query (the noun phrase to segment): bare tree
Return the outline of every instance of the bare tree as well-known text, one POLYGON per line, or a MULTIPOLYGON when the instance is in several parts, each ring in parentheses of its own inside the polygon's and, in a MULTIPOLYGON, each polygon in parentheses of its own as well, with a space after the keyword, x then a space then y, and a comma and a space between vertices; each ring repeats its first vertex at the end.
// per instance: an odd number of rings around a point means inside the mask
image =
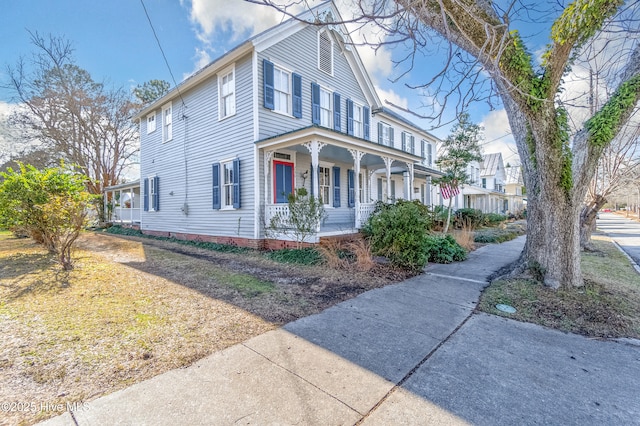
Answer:
MULTIPOLYGON (((132 100, 129 92, 121 88, 108 88, 102 83, 95 82, 87 71, 74 64, 70 42, 52 35, 47 38, 33 32, 30 39, 37 50, 29 60, 20 59, 16 65, 7 67, 7 74, 10 80, 7 86, 12 90, 17 101, 26 106, 15 113, 12 118, 14 126, 22 126, 34 132, 44 145, 57 153, 66 161, 77 166, 81 172, 89 178, 88 189, 91 194, 102 194, 104 187, 118 183, 124 168, 138 150, 138 129, 131 119, 132 114, 139 105, 132 100)), ((97 202, 96 207, 104 203, 97 202)))
MULTIPOLYGON (((591 243, 591 235, 595 225, 595 220, 598 212, 608 201, 609 196, 623 188, 631 189, 632 194, 636 192, 638 187, 637 183, 640 170, 640 125, 631 121, 604 150, 599 162, 594 176, 588 188, 586 202, 580 214, 580 239, 581 247, 585 250, 595 249, 591 243)), ((638 115, 637 109, 634 116, 638 115)))
MULTIPOLYGON (((637 1, 607 0, 575 0, 568 4, 556 1, 523 3, 515 0, 506 4, 481 0, 352 0, 351 8, 358 11, 343 23, 352 26, 377 25, 387 37, 369 43, 398 44, 410 47, 402 62, 412 69, 416 54, 430 54, 435 45, 445 47, 444 67, 420 87, 435 100, 434 106, 444 108, 432 116, 440 121, 443 109, 455 107, 458 113, 465 110, 472 101, 484 100, 492 104, 499 99, 506 110, 522 164, 528 196, 528 238, 515 272, 534 267, 544 278, 545 284, 553 288, 583 285, 580 263, 579 216, 586 193, 601 154, 628 120, 640 97, 640 47, 638 43, 640 6, 637 1), (617 78, 611 80, 612 94, 585 122, 576 132, 572 133, 566 108, 559 102, 564 80, 572 64, 594 40, 608 37, 632 40, 619 51, 618 60, 610 64, 617 78), (550 42, 542 55, 540 66, 526 46, 527 39, 515 29, 526 21, 546 22, 551 18, 553 22, 550 33, 550 42)), ((270 0, 248 0, 257 3, 267 4, 289 14, 287 9, 270 0)), ((321 20, 315 19, 310 23, 319 25, 321 20)))

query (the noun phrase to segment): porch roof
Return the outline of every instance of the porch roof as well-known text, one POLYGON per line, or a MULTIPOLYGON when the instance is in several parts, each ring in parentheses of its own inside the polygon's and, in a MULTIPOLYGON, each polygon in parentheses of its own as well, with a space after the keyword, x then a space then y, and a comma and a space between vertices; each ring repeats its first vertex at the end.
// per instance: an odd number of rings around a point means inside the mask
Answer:
POLYGON ((105 191, 120 190, 133 188, 140 187, 140 180, 138 179, 134 181, 121 184, 105 187, 104 190, 105 191))
POLYGON ((489 195, 506 196, 507 194, 497 191, 473 185, 468 186, 464 186, 462 189, 462 195, 489 195))
POLYGON ((422 160, 420 156, 391 147, 372 142, 368 140, 356 137, 337 131, 317 125, 312 125, 256 141, 255 144, 260 148, 273 148, 271 149, 285 148, 316 140, 347 149, 356 149, 367 154, 378 156, 392 157, 396 160, 411 163, 416 163, 422 160))

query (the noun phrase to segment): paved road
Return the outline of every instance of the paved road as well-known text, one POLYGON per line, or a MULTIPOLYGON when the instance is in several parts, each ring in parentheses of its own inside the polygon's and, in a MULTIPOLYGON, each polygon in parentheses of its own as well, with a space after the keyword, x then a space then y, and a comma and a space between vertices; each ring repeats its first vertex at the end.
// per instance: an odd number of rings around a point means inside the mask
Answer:
POLYGON ((606 233, 638 264, 640 264, 640 223, 612 213, 601 213, 600 218, 597 222, 597 228, 606 233))

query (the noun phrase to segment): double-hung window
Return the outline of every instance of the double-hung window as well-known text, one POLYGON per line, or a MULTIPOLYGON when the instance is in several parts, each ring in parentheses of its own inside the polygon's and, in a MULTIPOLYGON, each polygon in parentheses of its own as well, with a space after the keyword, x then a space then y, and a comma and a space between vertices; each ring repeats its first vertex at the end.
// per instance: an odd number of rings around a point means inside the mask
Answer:
POLYGON ((394 146, 394 129, 389 125, 385 123, 379 122, 378 125, 378 143, 384 145, 392 147, 394 146))
POLYGON ((328 167, 319 167, 318 179, 319 187, 319 192, 322 203, 326 205, 330 205, 331 200, 330 196, 331 192, 331 169, 328 167))
POLYGON ((363 129, 364 120, 363 117, 363 107, 360 105, 354 103, 353 108, 353 136, 362 138, 364 134, 363 129))
POLYGON ((331 98, 331 93, 320 86, 320 124, 321 126, 330 128, 331 126, 332 111, 331 98))
POLYGON ((290 81, 291 77, 290 73, 278 68, 274 68, 274 110, 282 113, 289 114, 291 113, 291 92, 290 81))
POLYGON ((217 210, 222 209, 236 209, 240 208, 240 160, 236 157, 235 159, 214 163, 212 172, 213 194, 213 208, 217 210))
POLYGON ((235 68, 232 66, 231 68, 226 70, 219 74, 219 85, 218 89, 219 97, 219 119, 223 119, 230 116, 234 115, 236 111, 235 86, 235 68))
POLYGON ((154 110, 154 112, 148 115, 147 116, 147 134, 149 134, 155 131, 156 129, 156 113, 154 110))
POLYGON ((415 152, 415 138, 411 133, 407 132, 402 132, 402 150, 414 154, 415 152))
POLYGON ((165 105, 162 109, 163 125, 163 142, 171 141, 172 137, 172 104, 170 103, 165 105))

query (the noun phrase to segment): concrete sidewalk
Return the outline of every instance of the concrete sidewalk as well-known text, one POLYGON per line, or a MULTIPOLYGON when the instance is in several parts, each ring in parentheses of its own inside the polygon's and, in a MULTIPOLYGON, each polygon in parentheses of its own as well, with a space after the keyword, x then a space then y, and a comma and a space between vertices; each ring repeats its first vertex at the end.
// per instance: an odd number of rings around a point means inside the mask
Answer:
POLYGON ((478 249, 463 263, 430 266, 424 274, 399 284, 373 290, 317 314, 302 319, 212 355, 187 368, 174 370, 90 402, 83 410, 65 414, 42 424, 50 425, 162 425, 277 424, 323 425, 332 424, 494 424, 498 423, 593 424, 638 424, 640 420, 640 348, 615 342, 601 342, 483 314, 472 315, 487 276, 517 258, 525 241, 523 237, 510 242, 478 249))

